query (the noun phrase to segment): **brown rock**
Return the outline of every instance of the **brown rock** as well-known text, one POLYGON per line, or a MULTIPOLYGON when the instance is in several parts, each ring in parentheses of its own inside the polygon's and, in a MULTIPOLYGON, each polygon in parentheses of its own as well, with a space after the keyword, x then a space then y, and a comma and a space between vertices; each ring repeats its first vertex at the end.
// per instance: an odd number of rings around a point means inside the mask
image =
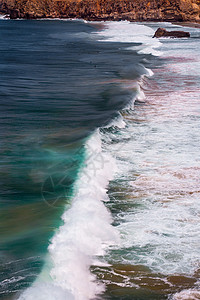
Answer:
POLYGON ((200 21, 200 0, 125 0, 0 0, 0 12, 5 13, 9 13, 11 18, 19 18, 18 14, 23 18, 34 18, 49 17, 53 18, 57 17, 70 18, 83 18, 89 20, 124 20, 126 19, 132 21, 169 21, 173 22, 176 21, 181 22, 189 21, 196 22, 200 21))
POLYGON ((12 9, 9 11, 10 19, 16 19, 20 17, 20 13, 19 10, 13 9, 12 9))
POLYGON ((154 39, 154 37, 158 38, 163 37, 170 37, 177 38, 190 37, 190 33, 189 32, 181 31, 167 31, 166 29, 162 28, 158 28, 155 33, 153 37, 154 39))

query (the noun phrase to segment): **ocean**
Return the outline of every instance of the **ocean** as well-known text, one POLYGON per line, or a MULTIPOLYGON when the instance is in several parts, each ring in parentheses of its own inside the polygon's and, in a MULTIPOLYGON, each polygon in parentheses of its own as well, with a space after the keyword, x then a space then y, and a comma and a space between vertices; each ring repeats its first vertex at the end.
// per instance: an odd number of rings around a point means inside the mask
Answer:
POLYGON ((8 20, 0 18, 0 106, 0 148, 1 158, 0 173, 1 177, 0 186, 0 299, 5 300, 162 300, 200 300, 200 204, 199 200, 200 174, 199 148, 200 144, 200 29, 185 27, 169 23, 91 22, 80 20, 8 20), (159 26, 171 30, 185 30, 190 32, 191 38, 174 39, 166 38, 155 39, 151 37, 159 26))

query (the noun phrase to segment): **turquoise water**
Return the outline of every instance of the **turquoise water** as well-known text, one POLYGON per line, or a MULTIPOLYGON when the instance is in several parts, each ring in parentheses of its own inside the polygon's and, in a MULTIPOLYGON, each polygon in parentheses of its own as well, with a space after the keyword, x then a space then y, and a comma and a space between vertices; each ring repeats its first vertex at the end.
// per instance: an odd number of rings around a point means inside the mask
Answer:
POLYGON ((174 30, 175 25, 150 23, 140 24, 125 22, 87 23, 83 21, 41 20, 33 21, 15 20, 0 20, 0 32, 1 38, 0 53, 1 136, 0 143, 1 158, 0 239, 0 299, 53 300, 126 299, 153 300, 160 299, 187 300, 192 293, 196 293, 195 299, 199 299, 199 154, 199 100, 200 80, 198 51, 199 47, 199 29, 190 29, 191 39, 174 40, 168 39, 151 39, 158 25, 174 30))

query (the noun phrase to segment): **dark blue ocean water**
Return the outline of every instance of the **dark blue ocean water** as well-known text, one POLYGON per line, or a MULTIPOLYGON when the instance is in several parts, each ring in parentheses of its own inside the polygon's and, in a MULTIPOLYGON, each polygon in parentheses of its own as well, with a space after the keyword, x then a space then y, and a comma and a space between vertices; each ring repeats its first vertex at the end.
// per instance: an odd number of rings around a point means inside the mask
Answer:
POLYGON ((1 252, 0 261, 0 298, 4 299, 6 295, 10 295, 30 285, 41 270, 50 240, 56 229, 61 223, 61 218, 65 205, 70 202, 73 191, 73 184, 77 177, 77 173, 84 160, 84 143, 94 130, 109 123, 118 113, 134 96, 134 90, 123 89, 120 83, 125 79, 137 80, 144 71, 140 63, 145 56, 126 50, 126 44, 106 42, 100 43, 93 33, 101 29, 97 25, 87 24, 81 21, 18 21, 0 20, 0 149, 1 157, 0 174, 1 178, 0 187, 1 194, 0 201, 0 248, 1 252))

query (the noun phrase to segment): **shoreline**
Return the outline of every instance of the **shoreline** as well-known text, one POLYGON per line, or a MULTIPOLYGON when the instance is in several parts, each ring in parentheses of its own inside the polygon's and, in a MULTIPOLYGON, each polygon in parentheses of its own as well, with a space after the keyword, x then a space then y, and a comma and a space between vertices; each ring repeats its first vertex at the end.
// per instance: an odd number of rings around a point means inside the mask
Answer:
POLYGON ((46 17, 36 18, 38 17, 32 18, 15 18, 17 19, 10 18, 10 16, 6 14, 2 14, 0 11, 0 20, 80 20, 92 22, 97 22, 101 23, 109 21, 116 22, 124 21, 128 21, 132 23, 144 23, 142 22, 149 23, 162 23, 166 22, 170 23, 174 25, 178 25, 183 27, 196 28, 200 28, 200 20, 199 22, 189 21, 181 21, 163 20, 132 20, 128 18, 124 19, 119 18, 119 20, 115 19, 103 18, 88 18, 64 18, 50 17, 46 17))
POLYGON ((170 22, 175 25, 179 25, 185 27, 196 28, 200 28, 200 23, 192 22, 170 22))

